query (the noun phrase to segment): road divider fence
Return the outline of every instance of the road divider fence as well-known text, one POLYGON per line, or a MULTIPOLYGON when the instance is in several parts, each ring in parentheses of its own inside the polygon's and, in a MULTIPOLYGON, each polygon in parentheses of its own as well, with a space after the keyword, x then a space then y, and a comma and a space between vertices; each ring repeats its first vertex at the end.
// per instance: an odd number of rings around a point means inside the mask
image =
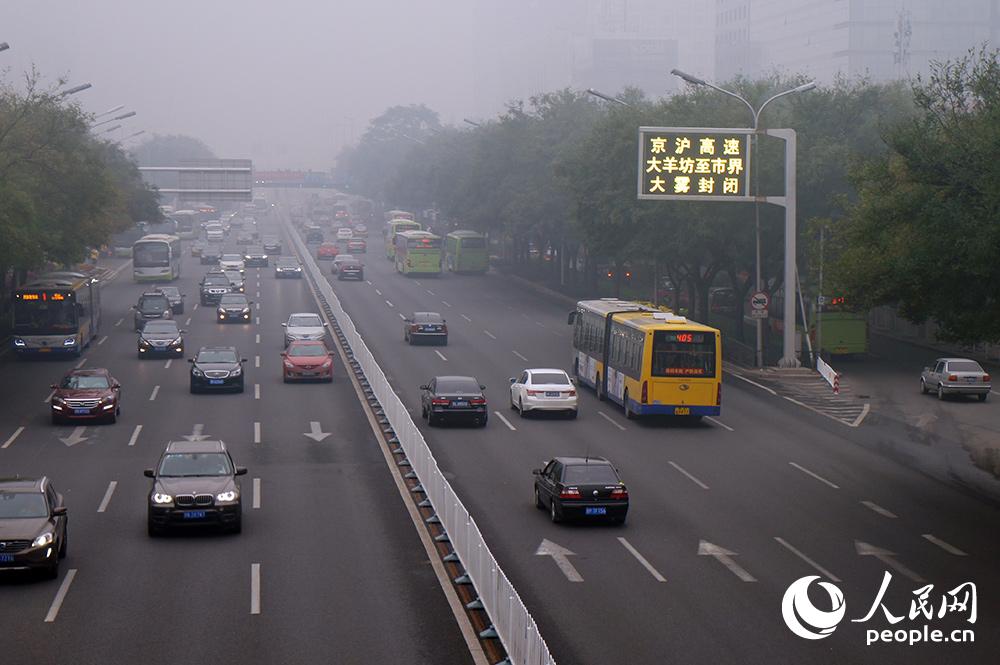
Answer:
POLYGON ((827 382, 833 390, 834 394, 839 394, 839 381, 840 375, 827 363, 817 354, 817 370, 820 374, 827 382))

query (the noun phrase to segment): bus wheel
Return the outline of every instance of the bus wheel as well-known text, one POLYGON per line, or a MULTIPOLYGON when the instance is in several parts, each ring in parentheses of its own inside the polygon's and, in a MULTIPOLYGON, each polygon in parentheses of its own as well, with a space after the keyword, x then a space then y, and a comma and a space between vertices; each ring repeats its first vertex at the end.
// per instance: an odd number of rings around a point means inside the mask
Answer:
POLYGON ((634 420, 636 416, 635 412, 632 411, 630 407, 629 398, 627 391, 624 394, 623 404, 624 406, 624 412, 626 419, 630 420, 634 420))
POLYGON ((598 374, 596 378, 595 390, 599 401, 605 401, 605 397, 602 385, 601 376, 598 374))

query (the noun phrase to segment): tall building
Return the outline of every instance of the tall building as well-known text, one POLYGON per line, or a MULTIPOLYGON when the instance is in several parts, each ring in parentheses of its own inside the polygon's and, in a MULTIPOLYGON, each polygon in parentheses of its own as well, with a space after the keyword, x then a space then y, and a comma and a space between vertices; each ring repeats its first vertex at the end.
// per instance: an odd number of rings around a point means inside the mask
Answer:
POLYGON ((824 83, 831 83, 839 73, 850 78, 867 77, 876 82, 904 78, 928 71, 931 61, 952 60, 985 43, 996 44, 1000 26, 1000 0, 715 0, 716 39, 715 78, 722 81, 738 76, 753 78, 776 71, 786 74, 803 73, 824 83))

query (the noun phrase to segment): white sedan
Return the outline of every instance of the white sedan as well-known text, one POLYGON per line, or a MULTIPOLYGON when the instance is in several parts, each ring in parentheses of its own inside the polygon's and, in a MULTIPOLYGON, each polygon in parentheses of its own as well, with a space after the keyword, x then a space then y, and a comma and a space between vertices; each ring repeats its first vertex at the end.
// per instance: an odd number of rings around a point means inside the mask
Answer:
POLYGON ((560 369, 525 369, 518 378, 510 377, 510 408, 517 410, 522 418, 530 411, 564 411, 571 419, 577 417, 577 394, 575 386, 566 372, 560 369))

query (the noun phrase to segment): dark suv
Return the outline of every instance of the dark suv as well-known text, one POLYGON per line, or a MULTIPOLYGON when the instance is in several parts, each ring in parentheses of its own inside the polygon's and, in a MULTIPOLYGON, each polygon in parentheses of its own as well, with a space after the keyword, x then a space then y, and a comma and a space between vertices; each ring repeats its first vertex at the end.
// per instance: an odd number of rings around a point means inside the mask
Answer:
POLYGON ((140 297, 136 305, 132 308, 134 312, 134 330, 141 331, 147 321, 163 319, 172 319, 173 315, 172 306, 167 295, 160 291, 144 292, 140 297))
POLYGON ((206 275, 201 282, 200 291, 200 301, 202 306, 218 304, 222 296, 231 291, 231 283, 229 279, 225 274, 221 273, 210 273, 206 275))
POLYGON ((67 546, 67 516, 62 495, 56 492, 48 478, 43 477, 37 479, 19 478, 0 478, 0 570, 42 570, 50 578, 58 578, 59 560, 66 556, 67 546))
POLYGON ((223 441, 180 441, 168 443, 155 469, 145 469, 144 476, 154 479, 147 500, 149 536, 156 536, 166 529, 175 526, 213 525, 239 534, 242 524, 242 503, 241 488, 237 477, 247 473, 246 467, 236 467, 223 441))
POLYGON ((201 347, 195 358, 189 359, 191 364, 190 375, 190 392, 194 393, 206 390, 233 390, 242 393, 245 385, 242 365, 247 361, 241 358, 235 347, 201 347))

